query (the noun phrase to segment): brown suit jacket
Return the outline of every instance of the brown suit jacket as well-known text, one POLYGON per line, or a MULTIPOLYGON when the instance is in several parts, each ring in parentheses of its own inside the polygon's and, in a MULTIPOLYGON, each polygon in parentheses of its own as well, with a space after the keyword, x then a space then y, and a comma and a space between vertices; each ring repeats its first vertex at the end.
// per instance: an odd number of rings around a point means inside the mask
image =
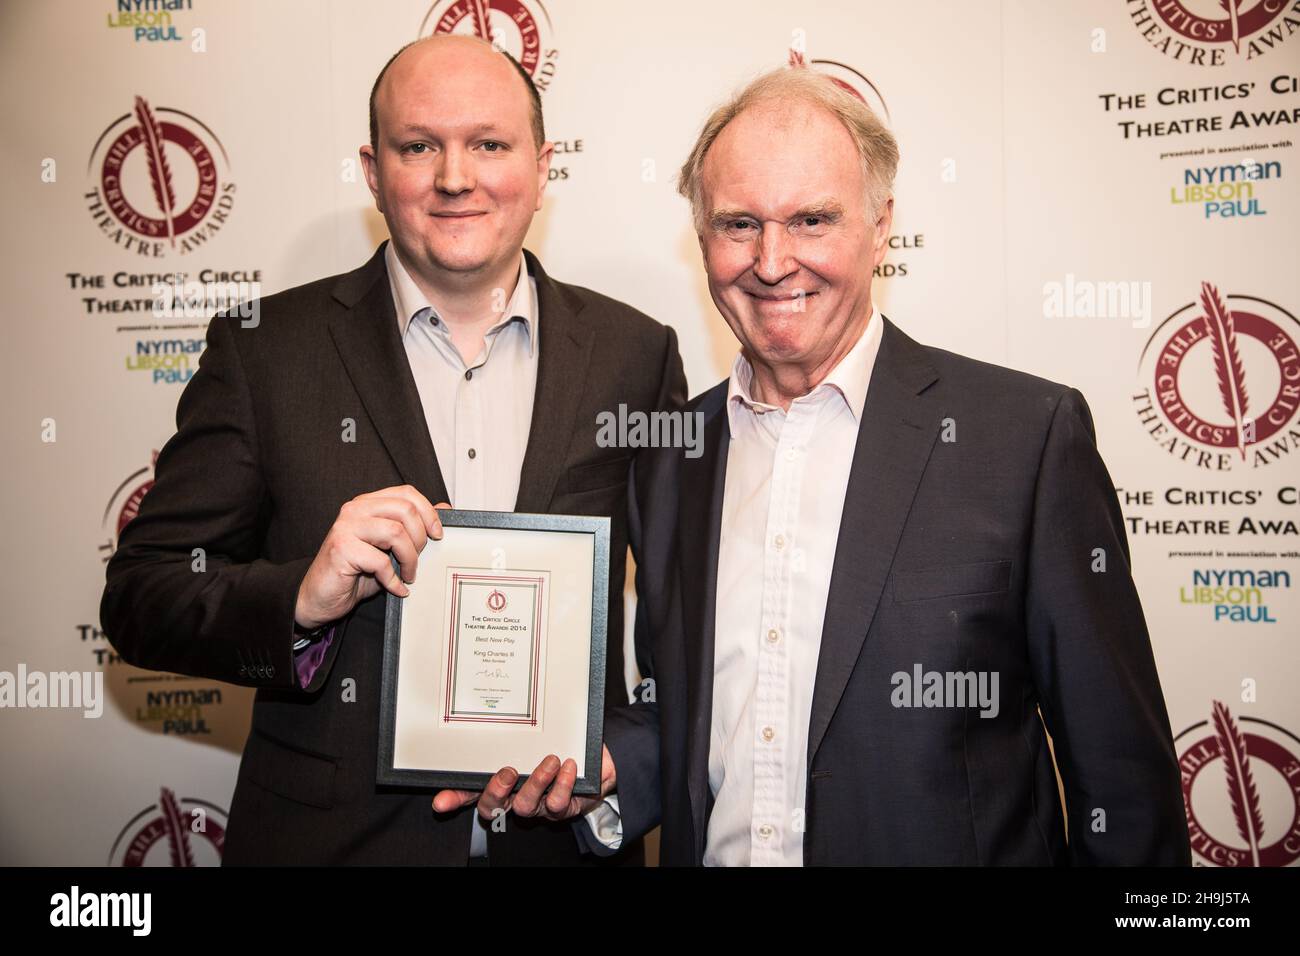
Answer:
MULTIPOLYGON (((434 502, 446 499, 445 487, 398 328, 381 246, 364 267, 261 299, 259 324, 245 329, 237 316, 217 315, 208 327, 208 346, 177 407, 177 431, 158 455, 155 483, 108 565, 100 620, 114 648, 132 664, 258 687, 253 716, 230 813, 225 852, 226 863, 465 864, 468 859, 472 808, 442 817, 432 813, 430 792, 375 784, 385 592, 359 605, 343 624, 307 690, 298 688, 291 651, 297 588, 343 503, 362 493, 408 482, 434 502), (195 547, 206 552, 206 571, 191 570, 195 547), (341 440, 346 420, 355 421, 355 442, 341 440), (344 700, 343 681, 355 682, 355 701, 344 700)), ((685 402, 685 381, 674 332, 621 302, 549 278, 534 255, 524 254, 537 284, 542 335, 533 415, 516 505, 516 511, 612 517, 606 687, 622 688, 627 477, 635 450, 596 446, 598 412, 668 409, 685 402)), ((489 833, 492 863, 579 863, 578 845, 568 824, 529 824, 510 817, 505 834, 489 833)))

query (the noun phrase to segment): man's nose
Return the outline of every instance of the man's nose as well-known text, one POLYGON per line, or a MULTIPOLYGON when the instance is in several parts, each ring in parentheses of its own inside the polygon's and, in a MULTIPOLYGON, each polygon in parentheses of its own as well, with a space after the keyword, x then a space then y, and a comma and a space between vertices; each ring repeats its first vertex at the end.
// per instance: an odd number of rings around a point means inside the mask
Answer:
POLYGON ((792 246, 793 240, 783 224, 771 222, 763 223, 761 234, 759 238, 753 270, 758 278, 768 285, 776 285, 796 271, 798 267, 792 256, 792 246))
POLYGON ((449 146, 444 152, 435 177, 435 189, 446 194, 454 195, 472 190, 475 185, 475 179, 473 161, 465 149, 455 146, 449 146))

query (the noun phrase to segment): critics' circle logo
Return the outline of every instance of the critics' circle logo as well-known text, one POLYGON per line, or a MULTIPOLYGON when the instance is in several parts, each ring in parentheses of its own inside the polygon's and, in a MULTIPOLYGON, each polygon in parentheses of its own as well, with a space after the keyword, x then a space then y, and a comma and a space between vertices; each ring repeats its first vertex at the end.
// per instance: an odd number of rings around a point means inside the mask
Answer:
POLYGON ((1215 700, 1210 721, 1202 721, 1183 731, 1176 739, 1185 809, 1191 846, 1197 864, 1223 867, 1294 866, 1300 859, 1300 754, 1300 739, 1273 723, 1248 717, 1238 723, 1226 706, 1215 700))
POLYGON ((889 108, 878 87, 868 79, 866 74, 836 60, 809 60, 801 50, 791 47, 789 55, 789 66, 807 66, 825 75, 830 81, 850 95, 866 103, 885 125, 889 126, 889 108))
POLYGON ((109 865, 126 867, 157 866, 190 867, 219 865, 223 854, 227 817, 226 811, 209 802, 191 798, 178 798, 168 787, 161 788, 159 802, 141 811, 121 830, 110 851, 109 865))
POLYGON ((540 92, 545 92, 554 76, 558 53, 552 41, 553 31, 549 15, 540 0, 439 0, 427 11, 418 34, 422 37, 437 34, 473 35, 489 41, 496 47, 509 53, 529 73, 540 92))
POLYGON ((1300 446, 1296 420, 1300 410, 1300 355, 1297 351, 1300 323, 1287 311, 1264 299, 1243 295, 1223 295, 1216 286, 1203 281, 1198 301, 1183 306, 1158 326, 1144 348, 1139 364, 1139 390, 1132 396, 1139 421, 1161 448, 1182 461, 1210 470, 1227 471, 1236 466, 1262 467, 1287 457, 1300 446))
POLYGON ((788 62, 791 67, 807 66, 825 75, 838 87, 864 103, 888 126, 891 122, 889 110, 880 91, 863 73, 849 65, 831 59, 808 59, 803 51, 791 47, 788 57, 788 62))
POLYGON ((495 613, 498 613, 504 610, 507 604, 507 600, 504 594, 497 589, 493 589, 486 598, 486 604, 489 610, 495 613))
POLYGON ((1296 0, 1155 0, 1137 5, 1128 0, 1125 4, 1129 17, 1145 39, 1160 52, 1175 59, 1195 65, 1223 66, 1230 57, 1250 60, 1262 55, 1285 41, 1295 29, 1283 15, 1296 0))
POLYGON ((106 563, 115 551, 122 531, 138 514, 143 500, 154 484, 154 471, 158 456, 156 449, 152 454, 150 464, 133 472, 122 481, 110 496, 101 520, 102 532, 105 536, 99 546, 101 559, 106 563))
POLYGON ((92 191, 87 197, 92 218, 105 235, 128 250, 155 257, 191 252, 220 230, 233 206, 234 184, 223 179, 222 169, 228 165, 223 147, 209 128, 188 114, 168 107, 153 108, 144 98, 136 95, 133 110, 114 121, 101 134, 92 150, 88 170, 92 180, 92 191))

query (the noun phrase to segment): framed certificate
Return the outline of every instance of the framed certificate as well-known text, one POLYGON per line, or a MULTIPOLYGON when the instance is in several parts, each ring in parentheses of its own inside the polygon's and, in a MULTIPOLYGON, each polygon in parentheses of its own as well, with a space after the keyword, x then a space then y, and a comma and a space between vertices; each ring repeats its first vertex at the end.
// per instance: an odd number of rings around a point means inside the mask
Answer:
POLYGON ((382 784, 479 790, 502 766, 514 766, 522 780, 550 753, 579 765, 574 794, 600 793, 610 537, 609 518, 442 510, 443 539, 425 543, 408 598, 387 597, 380 721, 378 782, 382 784))

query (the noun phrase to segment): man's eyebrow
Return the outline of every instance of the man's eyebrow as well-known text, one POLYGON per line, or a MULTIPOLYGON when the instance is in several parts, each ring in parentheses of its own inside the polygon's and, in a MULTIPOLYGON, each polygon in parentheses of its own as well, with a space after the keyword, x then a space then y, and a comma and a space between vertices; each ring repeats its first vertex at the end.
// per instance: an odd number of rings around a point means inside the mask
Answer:
MULTIPOLYGON (((788 221, 792 222, 805 218, 813 217, 822 218, 833 222, 843 218, 844 208, 837 200, 825 199, 801 208, 791 215, 788 221)), ((718 229, 735 220, 749 218, 757 221, 761 218, 739 208, 720 208, 712 211, 706 219, 711 228, 718 229)))
POLYGON ((798 210, 791 218, 791 221, 812 217, 822 218, 834 221, 842 217, 844 213, 843 205, 834 200, 824 200, 798 210))
MULTIPOLYGON (((398 128, 399 135, 408 135, 413 134, 424 135, 436 138, 443 134, 425 125, 417 123, 405 123, 398 128)), ((501 134, 501 127, 491 122, 482 122, 469 127, 467 132, 472 135, 487 133, 501 134)))
POLYGON ((711 228, 720 228, 732 220, 747 218, 758 218, 740 208, 721 208, 712 210, 706 219, 711 228))

